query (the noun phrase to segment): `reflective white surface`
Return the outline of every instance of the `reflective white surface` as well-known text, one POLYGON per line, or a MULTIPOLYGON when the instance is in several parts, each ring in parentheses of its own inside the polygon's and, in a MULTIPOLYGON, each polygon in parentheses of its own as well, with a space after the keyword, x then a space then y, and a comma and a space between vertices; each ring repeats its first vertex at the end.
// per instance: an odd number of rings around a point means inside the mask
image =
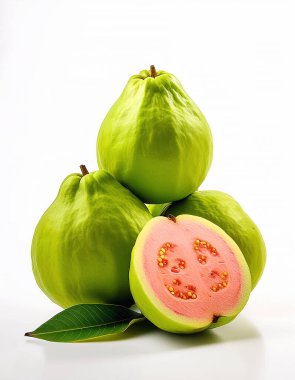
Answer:
POLYGON ((29 378, 33 380, 41 379, 95 379, 99 378, 112 379, 120 378, 124 379, 137 378, 142 379, 159 378, 180 379, 208 378, 233 379, 275 379, 281 377, 285 379, 294 379, 293 367, 295 322, 293 317, 295 310, 286 303, 278 303, 258 301, 255 294, 242 315, 229 325, 196 335, 184 336, 170 334, 158 330, 148 323, 144 323, 133 326, 128 332, 119 336, 116 340, 107 339, 101 342, 78 344, 57 344, 23 337, 23 332, 38 325, 59 310, 57 307, 29 307, 24 303, 9 309, 9 317, 5 318, 1 341, 1 379, 29 378), (19 312, 21 317, 16 316, 19 312))
POLYGON ((46 1, 4 1, 0 2, 0 116, 1 202, 0 225, 1 229, 0 294, 0 380, 34 379, 191 379, 294 379, 295 330, 294 241, 294 162, 294 114, 295 62, 293 37, 295 33, 293 1, 176 1, 46 1), (197 335, 177 336, 159 331, 147 323, 135 325, 126 333, 114 340, 88 344, 57 344, 25 338, 22 334, 35 328, 61 310, 46 298, 36 285, 31 271, 30 254, 31 237, 38 219, 53 200, 64 176, 79 170, 79 164, 86 164, 89 170, 96 170, 95 144, 98 128, 108 109, 120 94, 129 77, 151 64, 175 74, 206 116, 212 129, 215 150, 213 165, 201 189, 221 189, 235 197, 260 227, 268 248, 268 260, 264 276, 241 315, 231 325, 197 335))

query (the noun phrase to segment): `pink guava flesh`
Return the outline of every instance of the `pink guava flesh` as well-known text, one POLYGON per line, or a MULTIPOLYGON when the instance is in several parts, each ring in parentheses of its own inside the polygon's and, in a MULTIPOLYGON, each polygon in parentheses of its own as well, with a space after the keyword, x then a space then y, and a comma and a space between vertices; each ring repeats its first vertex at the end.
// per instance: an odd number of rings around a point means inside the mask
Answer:
POLYGON ((143 259, 144 269, 148 282, 159 300, 174 313, 191 318, 205 320, 225 315, 234 309, 242 296, 242 285, 243 281, 241 267, 232 249, 220 234, 208 226, 189 219, 180 219, 175 223, 158 223, 157 228, 151 229, 143 247, 143 259))

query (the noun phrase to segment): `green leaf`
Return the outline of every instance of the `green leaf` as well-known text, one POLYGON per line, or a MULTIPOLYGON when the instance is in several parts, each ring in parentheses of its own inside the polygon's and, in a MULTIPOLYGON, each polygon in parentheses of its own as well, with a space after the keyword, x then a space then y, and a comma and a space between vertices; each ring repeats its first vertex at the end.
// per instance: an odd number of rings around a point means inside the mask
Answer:
POLYGON ((36 329, 35 331, 26 333, 25 336, 34 337, 40 339, 56 342, 79 342, 91 340, 107 335, 121 333, 134 323, 145 319, 142 314, 122 306, 109 304, 79 304, 64 310, 53 317, 36 329))

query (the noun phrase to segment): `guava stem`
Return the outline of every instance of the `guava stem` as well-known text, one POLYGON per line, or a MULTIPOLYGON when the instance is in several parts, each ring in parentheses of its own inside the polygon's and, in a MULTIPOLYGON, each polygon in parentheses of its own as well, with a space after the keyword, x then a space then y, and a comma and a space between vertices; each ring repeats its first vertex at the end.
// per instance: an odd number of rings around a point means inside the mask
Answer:
POLYGON ((82 173, 83 176, 88 175, 86 174, 90 174, 89 173, 85 165, 80 165, 80 169, 82 173))
POLYGON ((150 68, 150 73, 151 77, 155 78, 157 75, 156 69, 154 65, 151 65, 150 68))
POLYGON ((26 336, 27 336, 31 337, 32 335, 32 333, 31 332, 27 332, 23 335, 26 336))
POLYGON ((221 316, 213 315, 212 323, 217 323, 220 317, 221 316))
POLYGON ((176 222, 176 217, 173 215, 169 214, 168 217, 168 219, 174 222, 175 224, 176 222))

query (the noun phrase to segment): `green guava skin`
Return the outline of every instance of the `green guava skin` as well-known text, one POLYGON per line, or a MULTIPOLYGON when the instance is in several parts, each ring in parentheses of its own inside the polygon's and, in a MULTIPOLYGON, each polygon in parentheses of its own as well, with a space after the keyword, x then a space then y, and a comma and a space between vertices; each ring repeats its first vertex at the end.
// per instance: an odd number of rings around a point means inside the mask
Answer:
POLYGON ((198 191, 182 200, 171 204, 159 205, 149 205, 149 209, 153 216, 162 215, 167 215, 171 214, 175 216, 183 214, 189 214, 199 216, 209 220, 220 227, 237 243, 245 258, 250 270, 252 281, 252 290, 256 286, 263 272, 266 261, 266 247, 262 236, 257 226, 249 216, 245 212, 237 201, 229 195, 223 192, 211 190, 212 191, 198 191))
MULTIPOLYGON (((229 323, 235 319, 242 310, 248 301, 251 289, 251 277, 249 269, 245 259, 236 242, 219 227, 213 223, 203 218, 196 218, 203 219, 204 223, 223 238, 231 248, 240 264, 244 280, 244 287, 241 299, 235 309, 228 315, 221 316, 215 321, 199 321, 188 318, 182 318, 171 314, 171 310, 158 300, 145 277, 144 271, 139 263, 142 256, 142 248, 151 228, 159 221, 162 216, 158 216, 153 218, 149 223, 147 223, 139 235, 132 251, 129 277, 130 279, 130 286, 132 294, 137 306, 145 316, 148 319, 155 325, 161 329, 170 332, 180 334, 191 334, 200 332, 205 330, 219 327, 229 323)), ((182 215, 177 218, 195 218, 195 216, 189 215, 182 215)))
POLYGON ((64 308, 81 303, 109 303, 120 304, 130 306, 133 302, 130 291, 128 278, 131 252, 137 236, 143 227, 152 217, 144 204, 128 190, 121 185, 107 172, 101 170, 83 176, 79 174, 72 174, 65 178, 61 186, 57 197, 41 218, 36 228, 33 239, 31 252, 33 272, 38 285, 52 301, 64 308))
POLYGON ((159 204, 147 204, 147 207, 150 212, 151 213, 153 217, 155 217, 159 216, 164 215, 164 211, 171 205, 171 202, 167 203, 159 204))
POLYGON ((152 77, 150 71, 144 70, 137 75, 131 77, 121 95, 111 108, 103 121, 98 134, 97 143, 97 157, 99 168, 107 171, 146 203, 162 203, 182 199, 196 190, 204 180, 211 164, 213 151, 213 146, 211 132, 206 119, 193 101, 186 93, 177 78, 173 75, 164 71, 158 71, 156 77, 152 77))

